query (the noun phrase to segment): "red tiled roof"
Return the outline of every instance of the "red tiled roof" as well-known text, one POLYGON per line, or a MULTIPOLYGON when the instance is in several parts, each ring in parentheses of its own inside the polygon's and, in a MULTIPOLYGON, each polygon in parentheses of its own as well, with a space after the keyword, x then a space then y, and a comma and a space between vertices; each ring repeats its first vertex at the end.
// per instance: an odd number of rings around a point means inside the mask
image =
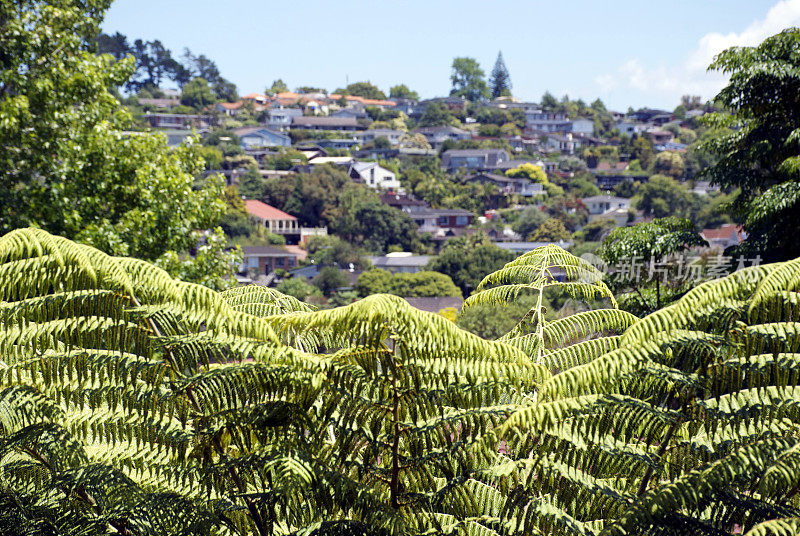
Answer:
POLYGON ((725 224, 716 229, 705 229, 700 233, 706 240, 727 239, 735 234, 740 235, 742 230, 741 226, 733 224, 725 224))
POLYGON ((229 103, 219 103, 220 106, 226 109, 227 109, 231 110, 240 108, 242 106, 242 102, 240 100, 239 102, 229 103))
POLYGON ((297 218, 258 200, 245 200, 246 209, 250 215, 265 220, 297 220, 297 218))

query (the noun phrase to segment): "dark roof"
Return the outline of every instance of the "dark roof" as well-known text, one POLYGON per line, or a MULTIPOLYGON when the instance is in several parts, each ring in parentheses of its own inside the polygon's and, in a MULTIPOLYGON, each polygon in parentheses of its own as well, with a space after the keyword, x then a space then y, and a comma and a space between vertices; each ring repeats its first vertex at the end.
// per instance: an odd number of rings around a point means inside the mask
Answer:
POLYGON ((405 194, 393 193, 384 193, 379 196, 382 202, 391 206, 415 206, 424 207, 428 205, 425 202, 411 197, 405 194))
POLYGON ((301 126, 307 126, 354 127, 358 127, 359 124, 355 117, 321 117, 304 116, 300 117, 292 117, 292 125, 301 126))
POLYGON ((423 208, 417 209, 408 214, 413 218, 419 216, 452 216, 467 215, 474 216, 474 213, 470 211, 462 209, 450 209, 423 208))
POLYGON ((243 246, 242 249, 244 257, 253 256, 267 256, 276 257, 280 256, 289 257, 296 257, 296 254, 287 251, 282 249, 268 246, 243 246))
POLYGON ((447 150, 443 155, 454 156, 463 156, 467 157, 472 156, 484 156, 490 154, 496 154, 507 152, 503 149, 463 149, 459 150, 455 149, 447 150))
POLYGON ((464 300, 460 297, 406 297, 405 300, 411 305, 420 310, 435 313, 443 309, 450 307, 460 310, 464 300))

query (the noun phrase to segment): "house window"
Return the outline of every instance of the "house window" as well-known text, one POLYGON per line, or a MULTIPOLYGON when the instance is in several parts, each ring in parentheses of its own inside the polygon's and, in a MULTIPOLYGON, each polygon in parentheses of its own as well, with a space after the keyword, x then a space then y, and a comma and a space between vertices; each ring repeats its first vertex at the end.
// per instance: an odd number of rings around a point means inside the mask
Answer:
POLYGON ((449 218, 446 216, 440 216, 438 219, 438 225, 442 227, 450 225, 449 224, 449 218))
POLYGON ((284 265, 284 258, 280 257, 278 258, 276 258, 276 262, 275 265, 282 268, 284 265))
POLYGON ((456 225, 459 226, 467 226, 469 221, 468 216, 457 216, 456 219, 456 225))

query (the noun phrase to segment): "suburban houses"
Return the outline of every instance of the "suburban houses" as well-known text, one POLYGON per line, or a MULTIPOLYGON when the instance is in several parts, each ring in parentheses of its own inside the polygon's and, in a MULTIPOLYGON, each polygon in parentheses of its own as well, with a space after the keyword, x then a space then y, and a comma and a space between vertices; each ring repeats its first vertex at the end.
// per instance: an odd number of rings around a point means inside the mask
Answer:
MULTIPOLYGON (((321 267, 313 264, 306 247, 315 240, 330 237, 327 225, 301 226, 305 205, 285 203, 305 178, 323 168, 345 175, 349 181, 376 193, 380 203, 407 216, 425 248, 408 252, 371 251, 370 265, 396 273, 420 273, 450 240, 482 233, 502 250, 517 255, 548 242, 535 238, 519 221, 532 209, 563 222, 565 233, 554 235, 553 242, 568 249, 581 240, 572 239, 584 226, 599 225, 606 231, 654 219, 652 213, 642 209, 636 194, 659 172, 680 183, 687 182, 689 167, 674 164, 693 150, 691 131, 703 110, 691 109, 681 116, 659 109, 641 109, 626 113, 585 107, 574 112, 503 96, 480 104, 455 96, 423 99, 405 97, 379 98, 308 90, 248 94, 233 102, 221 102, 192 114, 178 114, 177 97, 141 99, 146 126, 163 131, 174 146, 194 133, 202 138, 215 131, 221 143, 236 137, 242 156, 224 156, 221 168, 207 171, 224 175, 229 185, 241 187, 244 175, 256 168, 270 188, 244 200, 248 220, 276 238, 280 245, 244 246, 241 273, 256 273, 277 282, 274 271, 291 269, 289 277, 318 278, 321 267), (429 109, 448 117, 426 125, 429 109)), ((702 230, 711 247, 724 248, 741 243, 743 234, 734 223, 702 230)), ((718 187, 696 180, 684 187, 689 195, 710 198, 722 195, 718 187)), ((360 271, 341 265, 349 284, 340 290, 352 289, 360 271)))

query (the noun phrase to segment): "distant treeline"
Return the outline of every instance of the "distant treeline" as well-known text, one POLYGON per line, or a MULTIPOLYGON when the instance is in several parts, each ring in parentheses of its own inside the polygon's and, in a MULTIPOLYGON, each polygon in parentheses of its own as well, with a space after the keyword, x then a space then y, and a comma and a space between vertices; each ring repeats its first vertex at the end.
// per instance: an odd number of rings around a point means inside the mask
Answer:
POLYGON ((215 62, 203 54, 195 55, 186 47, 178 59, 160 40, 146 41, 140 39, 130 42, 126 36, 118 32, 112 35, 101 33, 96 37, 97 53, 109 53, 119 60, 131 54, 135 60, 136 69, 132 77, 123 85, 126 92, 137 93, 145 88, 159 88, 163 82, 171 81, 182 87, 194 78, 204 78, 222 100, 233 101, 238 98, 236 85, 222 77, 215 62))

